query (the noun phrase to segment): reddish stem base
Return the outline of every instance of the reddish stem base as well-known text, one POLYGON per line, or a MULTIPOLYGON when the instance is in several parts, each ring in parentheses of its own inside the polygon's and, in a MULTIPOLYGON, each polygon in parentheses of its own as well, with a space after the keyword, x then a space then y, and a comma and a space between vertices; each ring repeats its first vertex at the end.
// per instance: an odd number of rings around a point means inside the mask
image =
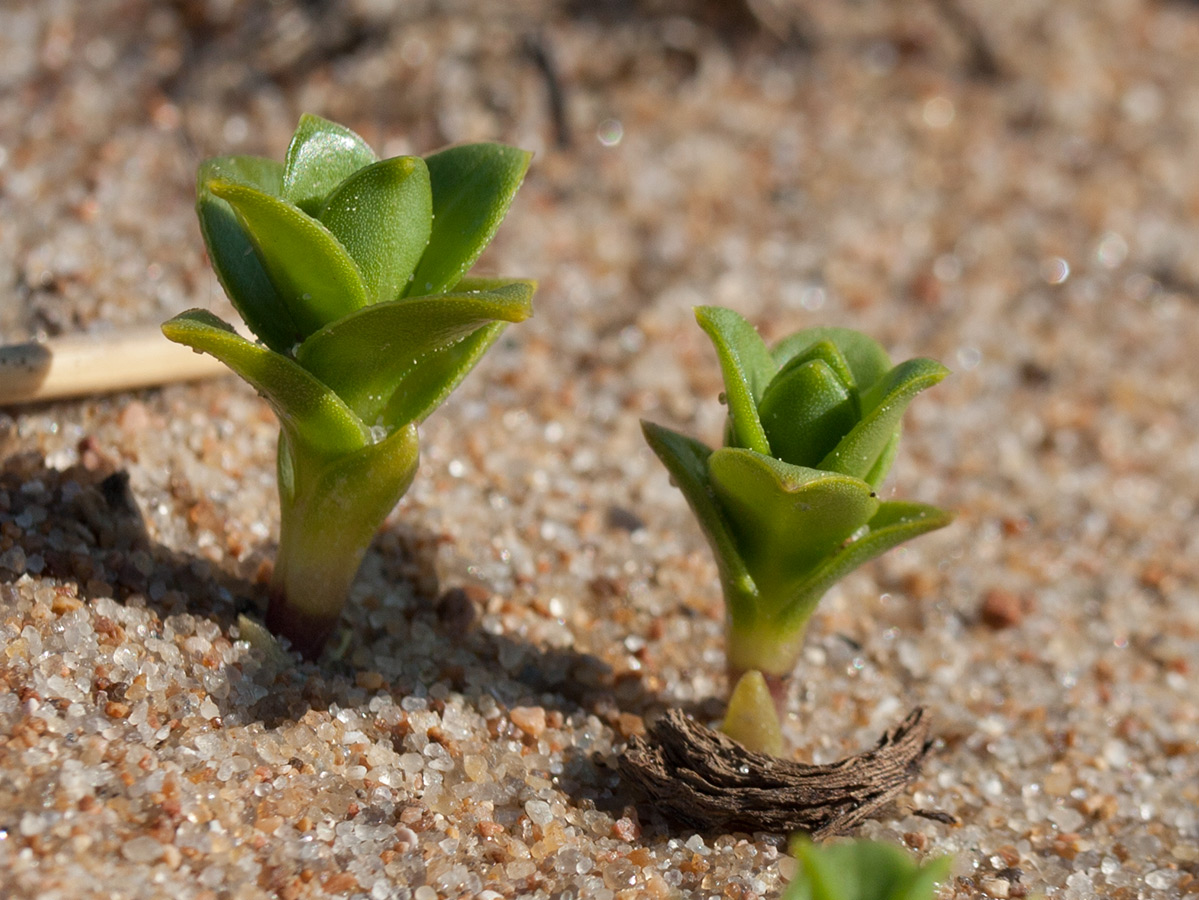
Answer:
POLYGON ((272 590, 265 620, 266 627, 273 633, 288 640, 293 648, 299 651, 306 660, 315 661, 321 654, 328 639, 336 627, 340 614, 331 617, 311 614, 292 607, 281 592, 272 590))

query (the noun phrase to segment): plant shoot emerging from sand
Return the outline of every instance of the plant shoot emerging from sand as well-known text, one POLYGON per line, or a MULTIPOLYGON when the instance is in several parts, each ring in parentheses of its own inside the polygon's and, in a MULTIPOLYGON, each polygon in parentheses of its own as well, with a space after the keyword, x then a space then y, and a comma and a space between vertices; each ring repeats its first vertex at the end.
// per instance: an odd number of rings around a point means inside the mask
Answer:
POLYGON ((523 179, 531 154, 499 144, 459 145, 424 158, 409 156, 380 160, 356 133, 316 116, 302 116, 283 163, 250 155, 208 159, 199 169, 197 213, 210 258, 224 289, 258 342, 242 339, 229 325, 204 310, 186 311, 163 325, 166 337, 217 357, 264 395, 281 422, 278 455, 281 531, 266 623, 309 657, 318 655, 335 624, 370 539, 412 481, 418 461, 417 425, 449 395, 506 327, 530 316, 533 281, 466 277, 466 273, 492 238, 523 179))
POLYGON ((728 415, 724 447, 714 450, 698 441, 649 422, 642 423, 646 438, 687 498, 716 555, 725 599, 728 666, 733 683, 749 673, 760 673, 735 690, 726 726, 727 733, 763 752, 778 752, 780 741, 775 706, 781 701, 784 683, 797 662, 806 623, 822 595, 843 575, 905 540, 946 525, 951 514, 924 504, 879 500, 877 493, 898 449, 901 417, 914 395, 944 378, 948 370, 931 359, 913 359, 893 367, 885 351, 873 340, 851 330, 827 327, 803 330, 769 350, 754 328, 736 312, 718 307, 698 307, 695 316, 715 346, 723 374, 728 415))
POLYGON ((797 839, 792 842, 791 852, 800 860, 800 868, 781 900, 934 900, 937 885, 948 878, 952 861, 950 857, 937 858, 924 865, 917 864, 900 846, 866 841, 853 841, 819 847, 804 839, 797 839))

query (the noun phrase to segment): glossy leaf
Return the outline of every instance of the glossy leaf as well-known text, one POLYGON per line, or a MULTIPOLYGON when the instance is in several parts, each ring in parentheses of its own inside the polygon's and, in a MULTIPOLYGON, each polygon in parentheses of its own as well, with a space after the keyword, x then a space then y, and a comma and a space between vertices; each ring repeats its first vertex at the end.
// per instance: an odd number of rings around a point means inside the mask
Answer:
POLYGON ((758 416, 757 405, 778 368, 755 328, 740 315, 723 307, 701 307, 695 309, 696 319, 715 345, 723 376, 732 434, 736 445, 767 455, 771 455, 771 447, 758 416))
POLYGON ((802 330, 778 343, 772 351, 773 358, 780 367, 785 366, 789 360, 821 341, 829 341, 836 346, 845 359, 854 377, 854 385, 864 391, 882 378, 891 368, 891 362, 885 350, 875 341, 862 333, 849 329, 832 326, 822 326, 802 330))
POLYGON ((273 192, 312 216, 316 216, 325 203, 326 199, 341 182, 360 169, 375 162, 378 157, 359 135, 341 125, 311 114, 303 114, 287 151, 281 189, 273 192))
POLYGON ((819 464, 819 468, 862 477, 876 472, 876 465, 890 442, 910 401, 921 391, 939 382, 948 374, 948 370, 938 362, 922 358, 907 361, 893 368, 882 378, 861 394, 863 415, 860 421, 819 464))
POLYGON ((417 369, 423 356, 463 339, 477 329, 494 321, 517 322, 531 315, 531 298, 535 285, 526 281, 513 281, 488 291, 405 298, 364 308, 333 323, 307 339, 296 355, 299 363, 338 393, 365 422, 375 423, 404 378, 417 369))
POLYGON ((425 157, 431 182, 433 217, 432 230, 427 248, 417 267, 408 294, 413 295, 436 294, 451 290, 467 272, 492 239, 525 175, 532 156, 529 152, 500 144, 480 143, 453 147, 425 157))
POLYGON ((889 440, 883 449, 878 458, 867 474, 863 478, 874 490, 878 491, 886 477, 898 453, 899 446, 902 436, 902 424, 897 424, 889 440))
POLYGON ((740 551, 765 598, 773 594, 772 589, 806 576, 810 570, 874 516, 880 505, 867 483, 851 477, 797 466, 744 449, 726 448, 715 451, 708 460, 710 482, 721 507, 733 527, 740 551))
POLYGON ((404 375, 397 384, 381 416, 382 422, 390 428, 408 422, 420 422, 444 402, 479 361, 488 348, 497 340, 508 326, 509 322, 495 322, 482 326, 461 340, 432 351, 419 358, 417 365, 404 375))
POLYGON ((813 359, 796 366, 789 366, 772 380, 764 393, 758 410, 760 420, 774 455, 794 465, 814 466, 827 455, 854 426, 858 419, 857 400, 843 381, 824 359, 813 359))
POLYGON ((332 391, 288 357, 255 344, 238 335, 227 323, 205 310, 190 310, 175 317, 162 325, 163 333, 170 339, 216 357, 255 388, 273 408, 289 438, 310 453, 322 456, 331 456, 356 450, 370 439, 361 422, 332 391))
POLYGON ((318 218, 339 241, 357 265, 362 277, 368 303, 394 300, 401 296, 428 242, 432 221, 431 195, 427 168, 419 157, 397 157, 372 164, 352 174, 334 190, 318 218))
POLYGON ((291 204, 249 186, 223 181, 210 181, 207 186, 213 194, 231 205, 254 245, 258 256, 301 335, 305 336, 365 305, 367 301, 361 273, 344 248, 325 226, 291 204))
POLYGON ((725 601, 734 617, 752 617, 756 611, 754 600, 758 591, 741 557, 737 543, 721 510, 708 476, 708 461, 713 451, 702 443, 661 426, 642 420, 642 429, 648 444, 662 462, 687 500, 714 552, 725 590, 725 601))
POLYGON ((903 542, 948 525, 953 519, 953 514, 933 506, 911 502, 889 501, 881 504, 869 523, 866 533, 850 542, 819 564, 803 582, 796 584, 791 595, 778 620, 781 626, 788 627, 806 620, 823 594, 835 583, 847 574, 903 542))
POLYGON ((855 841, 817 846, 804 838, 792 842, 791 852, 800 860, 800 867, 783 896, 783 900, 933 900, 937 884, 949 877, 952 859, 945 856, 921 865, 899 846, 867 841, 855 841))
POLYGON ((262 265, 245 230, 231 207, 208 189, 209 182, 214 180, 246 185, 268 193, 278 193, 282 178, 283 166, 273 160, 250 156, 232 156, 209 159, 200 166, 197 181, 197 215, 210 260, 223 289, 251 331, 270 348, 285 353, 299 340, 299 334, 286 307, 262 265))

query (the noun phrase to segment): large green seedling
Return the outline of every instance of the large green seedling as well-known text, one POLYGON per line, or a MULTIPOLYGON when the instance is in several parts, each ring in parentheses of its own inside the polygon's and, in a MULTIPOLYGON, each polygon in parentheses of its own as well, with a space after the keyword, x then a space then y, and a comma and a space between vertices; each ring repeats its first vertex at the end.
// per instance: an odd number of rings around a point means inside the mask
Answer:
POLYGON ((799 657, 805 626, 822 595, 842 576, 901 542, 950 523, 951 513, 924 504, 880 500, 876 492, 892 464, 899 444, 901 417, 914 395, 944 378, 948 370, 931 359, 913 359, 893 367, 885 351, 869 337, 847 329, 826 327, 803 330, 769 349, 744 317, 721 307, 698 307, 695 317, 714 343, 724 378, 728 416, 724 447, 714 450, 698 441, 649 422, 643 422, 644 435, 686 497, 716 555, 725 600, 728 667, 732 681, 759 671, 769 691, 761 690, 756 675, 735 693, 725 731, 757 750, 778 753, 779 733, 773 710, 761 708, 764 695, 779 704, 785 684, 799 657))
POLYGON ((211 262, 226 293, 258 342, 247 340, 210 312, 192 309, 163 324, 166 337, 219 358, 267 399, 281 422, 277 465, 282 524, 266 623, 307 656, 317 656, 334 627, 370 539, 413 480, 418 460, 417 425, 449 395, 508 325, 531 316, 532 280, 467 278, 467 272, 493 237, 525 174, 531 154, 499 144, 459 145, 424 158, 409 156, 380 160, 359 135, 333 122, 305 114, 295 132, 283 163, 250 155, 208 159, 199 169, 197 212, 211 262))

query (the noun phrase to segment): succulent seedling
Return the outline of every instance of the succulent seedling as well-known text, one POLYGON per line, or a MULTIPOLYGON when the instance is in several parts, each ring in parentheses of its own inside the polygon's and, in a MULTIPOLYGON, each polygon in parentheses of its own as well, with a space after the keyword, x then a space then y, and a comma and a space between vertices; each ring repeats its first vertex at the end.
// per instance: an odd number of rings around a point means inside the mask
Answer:
POLYGON ((777 752, 778 725, 764 720, 777 714, 786 680, 798 660, 805 626, 822 595, 842 576, 901 542, 950 523, 952 514, 925 504, 881 500, 877 492, 897 453, 903 412, 915 394, 939 382, 949 371, 931 359, 912 359, 893 367, 885 351, 872 339, 849 329, 826 327, 803 330, 769 349, 755 330, 741 315, 721 307, 698 307, 695 317, 715 345, 724 380, 728 415, 723 448, 717 449, 653 423, 643 422, 644 435, 686 497, 716 555, 726 606, 727 657, 731 683, 759 671, 769 690, 763 691, 755 679, 736 689, 725 727, 728 734, 763 752, 777 752))
POLYGON ((949 877, 952 857, 941 857, 922 865, 916 862, 899 846, 869 841, 852 841, 819 847, 804 839, 796 839, 792 844, 792 853, 800 860, 800 868, 781 900, 933 900, 938 884, 949 877))
POLYGON ((317 656, 334 626, 371 537, 413 480, 418 460, 417 425, 446 399, 507 325, 531 316, 532 280, 472 278, 466 274, 492 238, 525 174, 531 154, 502 144, 458 145, 426 157, 404 156, 380 160, 359 135, 322 117, 303 115, 282 163, 254 156, 217 157, 199 167, 197 211, 210 260, 224 289, 257 341, 243 338, 228 324, 203 309, 187 311, 163 324, 166 337, 216 357, 253 386, 269 403, 281 422, 277 468, 282 522, 266 624, 308 656, 317 656))

